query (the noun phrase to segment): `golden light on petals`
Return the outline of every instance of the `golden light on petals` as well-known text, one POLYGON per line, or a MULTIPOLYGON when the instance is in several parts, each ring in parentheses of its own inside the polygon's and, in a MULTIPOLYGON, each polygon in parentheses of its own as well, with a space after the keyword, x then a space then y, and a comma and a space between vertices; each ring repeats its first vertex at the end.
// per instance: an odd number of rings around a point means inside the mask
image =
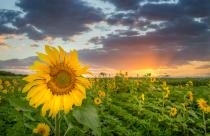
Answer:
POLYGON ((78 57, 76 50, 70 51, 70 55, 66 52, 59 46, 59 50, 53 47, 45 45, 45 50, 47 54, 41 53, 37 53, 40 61, 35 61, 34 64, 29 68, 35 71, 35 73, 24 78, 24 80, 30 82, 23 88, 22 92, 28 92, 27 97, 30 105, 36 108, 42 104, 42 115, 46 115, 46 114, 49 109, 49 116, 55 117, 58 112, 62 110, 67 113, 72 109, 73 105, 79 106, 82 104, 82 100, 86 98, 85 88, 90 87, 90 84, 88 80, 81 75, 84 74, 88 74, 88 66, 82 67, 79 62, 78 57))

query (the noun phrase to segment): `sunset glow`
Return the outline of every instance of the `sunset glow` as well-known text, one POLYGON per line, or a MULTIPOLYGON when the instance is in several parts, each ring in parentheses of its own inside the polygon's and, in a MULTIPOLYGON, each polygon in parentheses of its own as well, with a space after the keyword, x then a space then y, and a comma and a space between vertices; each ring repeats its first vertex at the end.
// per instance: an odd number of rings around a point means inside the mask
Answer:
POLYGON ((203 5, 209 5, 209 1, 202 2, 188 0, 184 1, 180 0, 172 1, 138 1, 122 2, 107 0, 103 1, 99 0, 92 0, 66 1, 62 3, 52 2, 53 6, 49 8, 48 1, 34 0, 29 2, 26 0, 13 0, 1 2, 0 11, 0 69, 20 73, 31 73, 26 68, 33 63, 37 51, 43 51, 43 46, 47 44, 54 46, 61 45, 67 52, 71 49, 76 49, 82 62, 91 66, 92 72, 96 75, 101 72, 113 75, 121 70, 129 72, 129 76, 143 75, 148 72, 153 74, 153 76, 162 76, 166 75, 173 76, 209 76, 210 60, 210 22, 209 24, 210 12, 208 6, 203 5), (42 8, 38 5, 42 3, 42 8), (58 3, 61 6, 57 7, 58 3))

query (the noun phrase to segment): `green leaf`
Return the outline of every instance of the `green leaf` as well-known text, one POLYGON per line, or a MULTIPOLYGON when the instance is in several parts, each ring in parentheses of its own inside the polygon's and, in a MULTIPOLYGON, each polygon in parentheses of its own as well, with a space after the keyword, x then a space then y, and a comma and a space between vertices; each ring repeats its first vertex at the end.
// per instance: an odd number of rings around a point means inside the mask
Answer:
POLYGON ((12 107, 17 108, 21 110, 22 111, 26 111, 33 112, 32 108, 27 104, 25 100, 18 97, 12 96, 11 95, 8 99, 11 106, 14 106, 12 107))
POLYGON ((83 108, 76 109, 73 111, 73 115, 79 123, 80 123, 89 128, 93 130, 93 134, 95 135, 99 135, 100 136, 101 134, 100 124, 99 117, 95 108, 95 107, 92 106, 92 105, 88 105, 83 108))

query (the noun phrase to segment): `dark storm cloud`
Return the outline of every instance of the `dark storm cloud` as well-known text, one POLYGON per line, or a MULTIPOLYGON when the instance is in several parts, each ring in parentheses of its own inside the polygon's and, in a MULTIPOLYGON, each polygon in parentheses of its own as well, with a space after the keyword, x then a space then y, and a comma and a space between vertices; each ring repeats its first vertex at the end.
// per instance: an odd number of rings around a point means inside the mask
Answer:
MULTIPOLYGON (((119 10, 133 10, 134 12, 117 13, 109 17, 107 22, 111 25, 121 24, 138 30, 146 30, 150 28, 156 29, 152 32, 149 32, 144 35, 132 34, 127 36, 126 34, 132 32, 131 30, 123 31, 117 30, 115 34, 110 34, 105 38, 99 38, 91 41, 104 45, 103 48, 95 50, 86 50, 82 51, 84 54, 83 58, 87 61, 93 61, 99 65, 100 65, 118 68, 131 68, 137 69, 145 66, 152 67, 152 66, 157 67, 165 65, 170 66, 175 66, 187 63, 194 60, 201 61, 210 61, 210 25, 209 21, 210 13, 210 1, 206 0, 202 1, 198 0, 181 0, 176 3, 161 3, 157 4, 148 2, 144 5, 136 7, 131 5, 137 5, 139 1, 135 2, 130 5, 126 3, 126 2, 114 0, 115 1, 111 1, 119 10), (152 56, 158 60, 152 59, 158 62, 157 64, 152 64, 143 62, 152 56), (165 21, 159 24, 152 24, 153 21, 165 21), (195 19, 197 18, 202 18, 201 21, 195 19), (144 66, 138 65, 141 62, 144 66)), ((161 2, 158 0, 154 1, 157 2, 161 2)))
POLYGON ((54 0, 29 0, 31 1, 25 0, 20 0, 16 2, 16 6, 17 6, 23 11, 25 15, 19 16, 21 12, 5 10, 0 10, 0 34, 8 34, 12 33, 21 34, 25 33, 30 39, 37 40, 41 40, 46 36, 66 38, 79 33, 90 30, 86 25, 98 22, 104 19, 104 14, 98 9, 88 6, 88 4, 83 1, 77 0, 60 0, 62 1, 54 0), (9 23, 13 25, 16 29, 4 25, 9 23))
POLYGON ((86 49, 80 51, 81 59, 91 64, 95 64, 112 68, 121 69, 136 69, 148 67, 175 66, 187 63, 194 60, 201 61, 210 61, 210 0, 180 0, 176 3, 165 3, 163 1, 167 2, 167 0, 105 0, 116 6, 116 13, 110 13, 108 17, 99 9, 87 6, 89 5, 83 1, 75 0, 50 0, 18 0, 17 5, 25 14, 25 16, 19 18, 19 13, 9 11, 6 13, 0 11, 0 18, 5 18, 0 20, 0 33, 18 33, 16 34, 26 33, 29 38, 36 40, 44 39, 46 36, 66 38, 70 36, 84 32, 90 29, 85 25, 95 23, 102 21, 106 21, 110 25, 116 26, 118 25, 127 26, 129 30, 122 30, 120 26, 115 32, 103 37, 93 37, 89 42, 103 45, 103 47, 99 49, 86 49), (12 23, 17 29, 6 26, 7 23, 12 23), (143 34, 137 30, 142 30, 148 33, 143 34), (142 5, 139 4, 139 3, 147 1, 149 2, 142 5), (154 31, 150 32, 146 31, 152 28, 154 31), (163 2, 156 4, 153 2, 163 2), (160 24, 154 22, 160 22, 160 24))
MULTIPOLYGON (((188 63, 190 61, 196 60, 199 61, 210 61, 210 32, 207 23, 195 21, 193 18, 187 17, 181 17, 170 21, 163 24, 164 27, 160 28, 153 32, 149 32, 145 35, 137 35, 133 34, 129 35, 125 35, 126 31, 118 31, 118 34, 111 34, 105 38, 97 38, 96 42, 104 45, 102 49, 94 50, 85 50, 81 53, 85 55, 82 57, 87 61, 94 61, 96 64, 110 67, 121 68, 131 68, 135 69, 147 67, 160 67, 165 65, 170 66, 175 66, 188 63), (146 59, 153 55, 157 60, 158 64, 151 64, 149 63, 143 64, 146 59), (141 62, 142 66, 137 64, 141 62)), ((132 31, 127 31, 127 33, 132 33, 132 31)))
POLYGON ((0 9, 0 35, 3 34, 11 34, 16 33, 16 29, 15 29, 6 25, 10 24, 9 23, 11 24, 14 23, 15 19, 19 16, 20 12, 18 11, 8 10, 4 9, 0 9))
POLYGON ((180 1, 176 4, 146 4, 144 5, 140 8, 139 15, 144 17, 148 19, 155 20, 168 20, 180 17, 181 16, 197 17, 203 17, 210 16, 210 1, 208 0, 201 0, 203 1, 197 0, 178 0, 180 1))
MULTIPOLYGON (((40 30, 41 30, 43 34, 48 35, 52 37, 63 37, 63 38, 71 36, 89 30, 89 29, 86 25, 86 24, 90 24, 101 21, 103 18, 103 13, 98 9, 92 8, 94 7, 89 7, 86 3, 79 0, 46 0, 20 0, 15 4, 19 7, 26 13, 26 15, 18 20, 17 25, 20 27, 24 27, 28 24, 35 27, 40 30)), ((33 34, 29 33, 29 37, 32 38, 33 34)), ((30 28, 29 32, 32 29, 30 28)))
POLYGON ((105 0, 103 1, 107 1, 115 5, 118 10, 136 10, 139 6, 139 4, 140 0, 105 0))

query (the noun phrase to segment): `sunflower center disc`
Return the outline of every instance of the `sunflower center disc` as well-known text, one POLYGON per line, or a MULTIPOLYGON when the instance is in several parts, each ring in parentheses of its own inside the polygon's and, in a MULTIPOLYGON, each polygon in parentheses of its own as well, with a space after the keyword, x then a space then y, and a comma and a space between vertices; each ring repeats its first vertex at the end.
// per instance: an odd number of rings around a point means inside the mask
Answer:
POLYGON ((59 71, 56 75, 54 79, 54 80, 56 84, 57 85, 62 88, 64 88, 68 86, 69 86, 69 83, 70 85, 72 81, 71 76, 69 73, 63 70, 61 71, 59 71))

